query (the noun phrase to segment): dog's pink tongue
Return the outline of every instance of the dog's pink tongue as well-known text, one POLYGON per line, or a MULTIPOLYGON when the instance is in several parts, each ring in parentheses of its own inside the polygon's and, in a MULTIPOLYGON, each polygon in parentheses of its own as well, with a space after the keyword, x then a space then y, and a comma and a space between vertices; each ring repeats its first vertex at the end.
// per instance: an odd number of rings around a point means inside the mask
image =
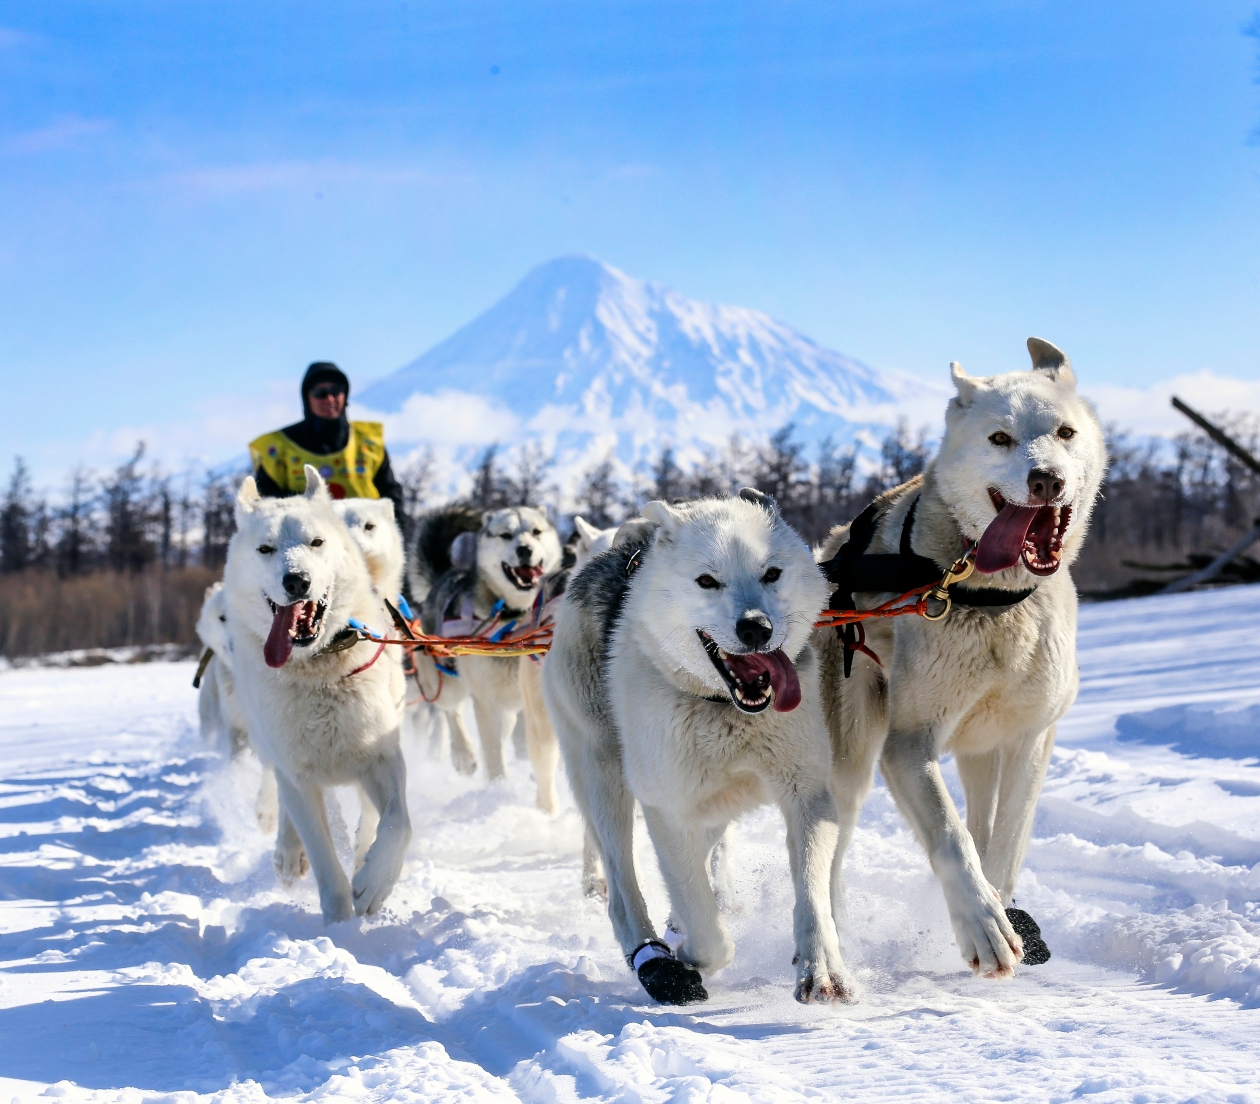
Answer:
POLYGON ((272 668, 280 668, 284 666, 292 653, 293 645, 291 632, 303 602, 277 608, 272 626, 264 647, 264 658, 267 665, 272 668))
POLYGON ((774 690, 774 710, 780 712, 789 712, 796 708, 803 699, 797 674, 791 661, 782 650, 777 650, 767 655, 772 686, 774 690))
POLYGON ((979 573, 990 574, 1012 567, 1019 561, 1027 534, 1040 507, 1006 504, 981 536, 976 552, 975 567, 979 573))
POLYGON ((779 712, 787 712, 796 708, 802 700, 802 696, 798 678, 793 664, 781 649, 768 653, 728 654, 726 662, 729 668, 744 682, 753 683, 764 672, 768 672, 774 693, 774 709, 779 712))

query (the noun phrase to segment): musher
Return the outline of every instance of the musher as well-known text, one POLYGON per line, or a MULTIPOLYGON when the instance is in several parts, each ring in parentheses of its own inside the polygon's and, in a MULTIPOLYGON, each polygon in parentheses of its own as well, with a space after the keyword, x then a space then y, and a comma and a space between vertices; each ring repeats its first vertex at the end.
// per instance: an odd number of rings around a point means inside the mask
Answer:
POLYGON ((403 519, 403 490, 392 471, 383 439, 383 426, 376 422, 349 422, 346 411, 350 389, 348 377, 332 362, 315 362, 309 366, 301 384, 304 418, 299 422, 256 438, 249 446, 258 491, 264 496, 283 497, 300 493, 305 490, 304 464, 310 464, 321 473, 333 498, 387 498, 393 500, 396 519, 403 519))

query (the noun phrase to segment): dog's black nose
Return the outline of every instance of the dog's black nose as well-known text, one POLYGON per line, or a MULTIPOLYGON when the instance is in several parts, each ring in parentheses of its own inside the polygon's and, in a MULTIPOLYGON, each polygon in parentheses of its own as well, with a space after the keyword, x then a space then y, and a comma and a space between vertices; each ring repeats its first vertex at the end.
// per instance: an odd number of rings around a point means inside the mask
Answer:
POLYGON ((751 650, 757 650, 763 647, 771 638, 773 631, 772 624, 764 614, 757 613, 738 619, 735 626, 736 634, 742 643, 751 650))
POLYGON ((530 566, 532 558, 532 549, 524 545, 518 545, 517 550, 518 559, 522 566, 530 566))
POLYGON ((282 579, 282 585, 287 595, 295 601, 305 598, 309 594, 311 578, 307 572, 287 572, 282 579))
POLYGON ((1053 469, 1036 468, 1030 471, 1028 477, 1028 485, 1031 498, 1035 501, 1040 501, 1048 504, 1062 494, 1064 483, 1064 477, 1063 473, 1053 469))

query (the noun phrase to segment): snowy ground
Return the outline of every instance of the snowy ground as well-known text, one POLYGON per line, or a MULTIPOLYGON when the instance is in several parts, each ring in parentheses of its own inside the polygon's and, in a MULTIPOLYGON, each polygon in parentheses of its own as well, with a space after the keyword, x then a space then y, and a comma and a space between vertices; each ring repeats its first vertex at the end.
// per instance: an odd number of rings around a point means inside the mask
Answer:
MULTIPOLYGON (((846 954, 867 989, 863 1003, 838 1010, 791 1001, 790 890, 778 816, 766 810, 738 826, 735 962, 709 983, 710 1003, 681 1013, 652 1007, 621 960, 602 909, 579 894, 580 829, 572 808, 553 821, 534 811, 527 763, 513 762, 509 782, 486 789, 409 749, 411 805, 417 834, 403 878, 382 917, 323 929, 310 882, 289 894, 272 875, 268 842, 253 827, 250 769, 225 767, 198 746, 190 663, 0 672, 0 1099, 120 1100, 213 1099, 637 1101, 945 1100, 1260 1101, 1260 686, 1260 586, 1086 608, 1081 621, 1081 699, 1062 726, 1018 898, 1040 921, 1055 958, 1002 984, 973 979, 957 957, 938 887, 882 788, 871 795, 850 858, 846 954)), ((640 850, 645 881, 660 920, 667 909, 650 854, 640 850)))

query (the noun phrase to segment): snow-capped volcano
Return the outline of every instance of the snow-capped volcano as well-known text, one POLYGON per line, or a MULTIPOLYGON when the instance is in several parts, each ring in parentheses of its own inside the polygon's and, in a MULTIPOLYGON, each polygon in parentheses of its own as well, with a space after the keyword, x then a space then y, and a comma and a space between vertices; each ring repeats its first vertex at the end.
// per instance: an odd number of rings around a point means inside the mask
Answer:
POLYGON ((805 442, 831 435, 843 443, 867 430, 892 424, 908 402, 923 395, 923 383, 872 368, 830 350, 757 310, 692 301, 658 284, 637 280, 591 257, 558 257, 534 269, 502 300, 421 357, 364 390, 357 401, 389 415, 391 439, 406 443, 427 437, 452 444, 515 444, 528 438, 542 439, 561 471, 614 454, 627 468, 656 454, 668 441, 683 464, 737 432, 755 440, 792 421, 805 442))

